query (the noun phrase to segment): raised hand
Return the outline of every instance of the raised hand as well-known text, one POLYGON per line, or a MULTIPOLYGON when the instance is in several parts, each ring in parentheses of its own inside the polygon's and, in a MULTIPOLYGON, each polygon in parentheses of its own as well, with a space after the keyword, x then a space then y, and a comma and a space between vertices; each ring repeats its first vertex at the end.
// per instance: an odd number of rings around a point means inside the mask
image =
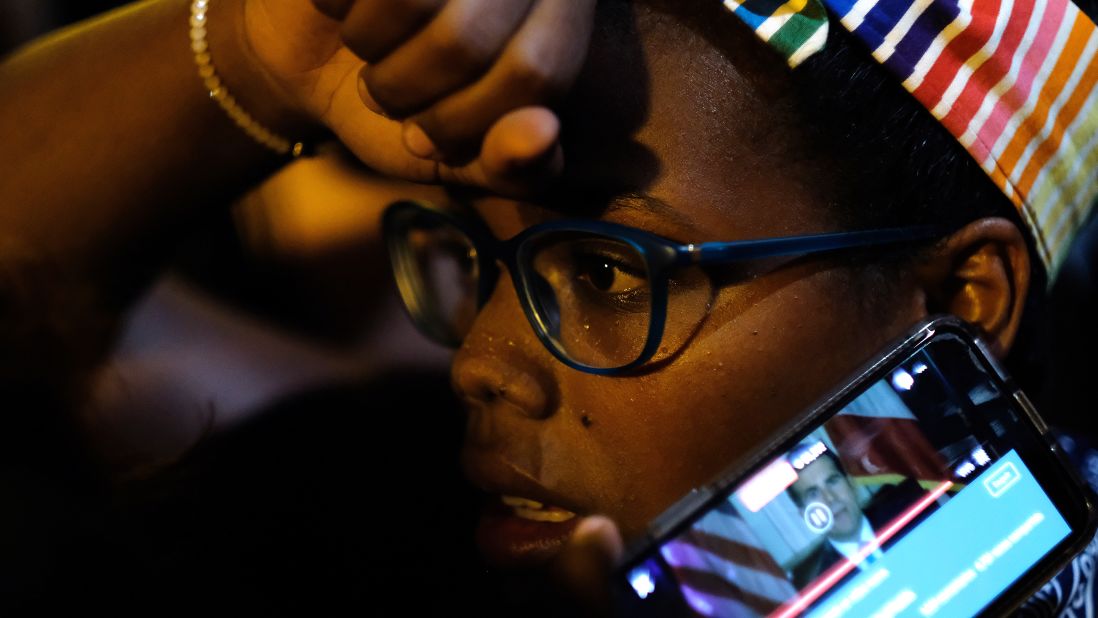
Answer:
POLYGON ((519 191, 524 181, 552 172, 562 164, 557 139, 560 124, 548 106, 571 86, 584 60, 594 17, 595 0, 243 0, 242 20, 244 39, 257 66, 284 97, 285 103, 330 128, 362 161, 384 173, 420 181, 441 180, 476 184, 507 192, 519 191))

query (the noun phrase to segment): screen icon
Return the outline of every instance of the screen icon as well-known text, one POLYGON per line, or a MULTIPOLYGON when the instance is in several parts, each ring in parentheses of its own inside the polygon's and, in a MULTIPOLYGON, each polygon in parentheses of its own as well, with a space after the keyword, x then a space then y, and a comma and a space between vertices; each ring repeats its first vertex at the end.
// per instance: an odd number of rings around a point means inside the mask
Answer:
POLYGON ((649 569, 645 566, 640 566, 630 572, 628 576, 630 584, 639 598, 645 599, 655 591, 655 581, 649 569))
POLYGON ((825 504, 818 502, 813 502, 805 506, 804 512, 803 516, 806 524, 811 531, 817 534, 824 534, 830 529, 833 523, 833 515, 831 509, 825 504))
POLYGON ((985 486, 992 497, 999 497, 1017 482, 1020 478, 1018 471, 1012 462, 1007 461, 989 474, 988 478, 983 481, 985 486))

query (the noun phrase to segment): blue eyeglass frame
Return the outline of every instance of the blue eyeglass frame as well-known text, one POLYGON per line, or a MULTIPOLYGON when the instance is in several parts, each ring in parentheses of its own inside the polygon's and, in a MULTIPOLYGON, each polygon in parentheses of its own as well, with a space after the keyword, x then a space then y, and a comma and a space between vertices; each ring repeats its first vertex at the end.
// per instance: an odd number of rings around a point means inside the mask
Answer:
POLYGON ((412 283, 410 252, 405 240, 407 231, 418 223, 429 222, 453 227, 468 237, 476 253, 478 312, 488 300, 498 280, 500 261, 506 266, 526 317, 538 338, 557 359, 573 369, 597 375, 615 375, 627 372, 642 365, 654 356, 662 339, 668 303, 668 284, 672 272, 679 267, 695 265, 702 266, 784 256, 802 256, 840 250, 927 240, 943 236, 947 231, 938 226, 919 226, 735 241, 682 244, 643 230, 609 222, 579 219, 559 220, 536 225, 507 240, 497 240, 480 221, 415 201, 396 201, 386 208, 383 217, 383 230, 394 276, 406 309, 419 330, 436 341, 456 348, 459 344, 437 328, 420 307, 412 283), (536 309, 538 296, 527 267, 537 239, 547 234, 563 232, 587 234, 629 244, 643 258, 648 272, 651 297, 651 315, 645 344, 636 360, 616 367, 593 367, 573 360, 550 333, 550 328, 536 309))

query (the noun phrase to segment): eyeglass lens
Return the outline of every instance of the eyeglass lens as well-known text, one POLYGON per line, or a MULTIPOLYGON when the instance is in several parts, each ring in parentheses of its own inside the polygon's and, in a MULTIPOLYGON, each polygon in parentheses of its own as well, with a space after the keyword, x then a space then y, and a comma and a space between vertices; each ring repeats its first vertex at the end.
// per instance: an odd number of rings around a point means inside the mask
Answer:
POLYGON ((649 284, 650 276, 644 259, 632 245, 614 239, 574 233, 551 233, 535 239, 522 270, 537 282, 528 287, 531 293, 530 301, 542 322, 542 327, 567 358, 586 366, 602 368, 624 365, 637 358, 644 348, 651 319, 652 296, 649 284))
POLYGON ((446 225, 409 228, 407 236, 407 247, 413 273, 413 294, 417 301, 413 310, 421 313, 421 319, 431 325, 432 335, 451 345, 458 345, 469 331, 477 311, 477 280, 479 276, 476 250, 469 238, 457 229, 446 225))
MULTIPOLYGON (((542 332, 561 355, 581 365, 594 368, 616 368, 632 363, 644 352, 653 318, 653 303, 666 301, 654 298, 646 259, 635 246, 621 239, 584 232, 555 231, 542 234, 525 242, 518 258, 520 294, 536 315, 534 327, 542 332)), ((411 300, 405 292, 405 302, 433 337, 451 344, 460 343, 473 323, 477 307, 477 251, 467 236, 455 227, 421 221, 406 230, 407 255, 413 266, 408 273, 416 279, 411 300)), ((680 348, 706 313, 714 290, 708 278, 696 268, 677 273, 668 290, 665 326, 657 358, 680 348)))

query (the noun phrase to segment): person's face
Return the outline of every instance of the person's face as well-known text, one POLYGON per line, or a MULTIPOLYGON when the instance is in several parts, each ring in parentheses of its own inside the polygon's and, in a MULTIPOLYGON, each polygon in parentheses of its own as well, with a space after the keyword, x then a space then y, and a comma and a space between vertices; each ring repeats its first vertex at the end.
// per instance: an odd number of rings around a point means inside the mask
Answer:
MULTIPOLYGON (((462 463, 470 480, 490 495, 478 535, 481 548, 491 560, 511 564, 535 563, 550 557, 570 533, 575 519, 557 523, 570 513, 610 515, 628 540, 643 532, 648 522, 679 498, 724 469, 844 377, 914 319, 913 315, 866 316, 848 289, 847 272, 819 259, 792 262, 743 283, 721 287, 694 338, 653 368, 627 376, 601 377, 570 369, 558 361, 537 340, 520 307, 509 277, 503 275, 452 363, 452 383, 469 411, 462 463), (525 498, 546 505, 502 506, 500 496, 525 498)), ((816 194, 799 179, 801 162, 783 162, 774 154, 780 133, 768 124, 767 105, 743 71, 702 39, 664 17, 637 8, 636 35, 597 35, 588 70, 565 120, 569 166, 562 193, 544 205, 485 196, 471 204, 498 238, 510 238, 532 224, 584 209, 599 218, 649 230, 681 242, 725 241, 833 231, 816 194), (630 198, 606 199, 598 196, 628 194, 630 198)), ((781 71, 780 61, 772 59, 766 70, 781 71)), ((751 36, 740 27, 735 36, 751 36)))
POLYGON ((827 533, 828 537, 840 541, 849 541, 857 538, 863 514, 856 497, 854 489, 846 476, 835 465, 831 459, 823 456, 807 466, 798 473, 798 478, 791 488, 801 505, 821 503, 827 506, 832 512, 833 523, 827 533))

